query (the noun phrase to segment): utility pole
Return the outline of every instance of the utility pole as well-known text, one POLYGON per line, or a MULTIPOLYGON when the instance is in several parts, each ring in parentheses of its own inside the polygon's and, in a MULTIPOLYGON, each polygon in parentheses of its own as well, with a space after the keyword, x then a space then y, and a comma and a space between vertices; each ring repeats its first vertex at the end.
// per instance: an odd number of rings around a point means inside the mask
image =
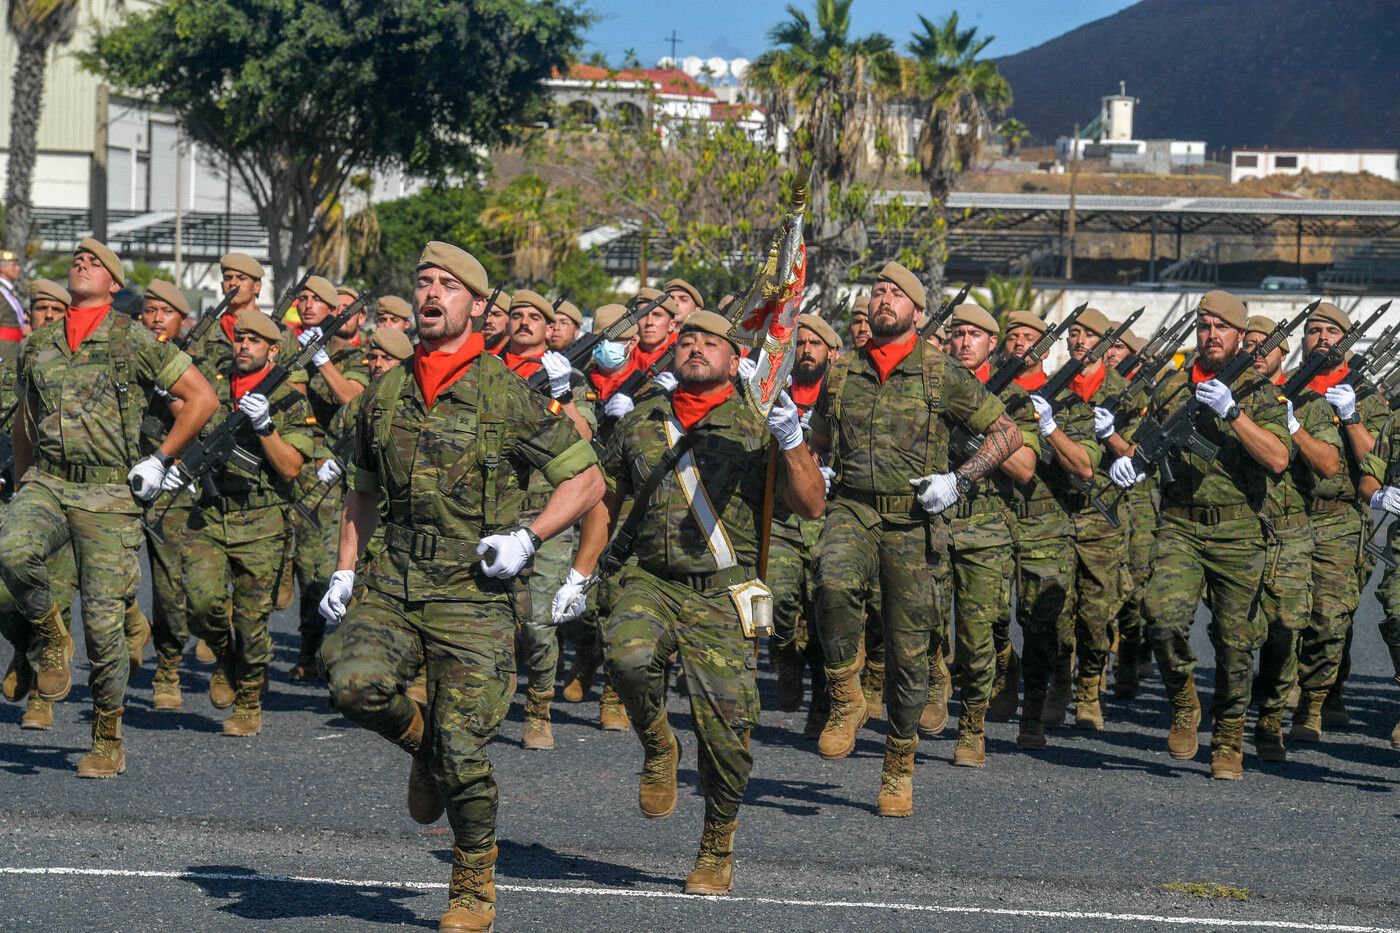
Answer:
POLYGON ((677 63, 676 52, 677 46, 683 42, 676 34, 675 28, 673 29, 671 35, 662 41, 669 43, 671 50, 669 56, 673 63, 677 63))
POLYGON ((183 287, 183 199, 184 171, 182 153, 182 124, 177 121, 175 127, 175 225, 173 255, 177 287, 183 287))
POLYGON ((1067 238, 1065 261, 1064 276, 1067 281, 1072 281, 1074 274, 1073 270, 1075 242, 1076 208, 1076 191, 1077 185, 1079 125, 1076 121, 1072 134, 1070 159, 1071 173, 1070 177, 1067 238))
POLYGON ((108 179, 108 120, 109 94, 107 85, 98 85, 95 94, 95 120, 93 149, 90 165, 89 188, 89 211, 92 234, 97 240, 105 242, 107 237, 108 179))

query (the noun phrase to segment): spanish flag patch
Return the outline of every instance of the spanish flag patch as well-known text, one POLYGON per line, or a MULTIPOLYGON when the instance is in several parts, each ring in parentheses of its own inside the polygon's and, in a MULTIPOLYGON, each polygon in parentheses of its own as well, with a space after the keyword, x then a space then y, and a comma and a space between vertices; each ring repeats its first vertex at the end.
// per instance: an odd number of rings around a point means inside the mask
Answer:
POLYGON ((557 415, 561 413, 563 407, 561 403, 555 399, 551 399, 547 405, 548 410, 553 414, 557 415))

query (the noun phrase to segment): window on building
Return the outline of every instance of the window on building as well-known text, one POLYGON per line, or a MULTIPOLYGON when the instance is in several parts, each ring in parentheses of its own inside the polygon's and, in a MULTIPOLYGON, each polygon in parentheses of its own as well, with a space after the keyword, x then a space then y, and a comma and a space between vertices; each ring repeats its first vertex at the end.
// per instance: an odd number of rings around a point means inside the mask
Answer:
POLYGON ((1296 169, 1298 166, 1298 156, 1276 156, 1274 164, 1276 169, 1296 169))
POLYGON ((1258 155, 1235 155, 1235 166, 1242 168, 1256 168, 1258 165, 1258 155))

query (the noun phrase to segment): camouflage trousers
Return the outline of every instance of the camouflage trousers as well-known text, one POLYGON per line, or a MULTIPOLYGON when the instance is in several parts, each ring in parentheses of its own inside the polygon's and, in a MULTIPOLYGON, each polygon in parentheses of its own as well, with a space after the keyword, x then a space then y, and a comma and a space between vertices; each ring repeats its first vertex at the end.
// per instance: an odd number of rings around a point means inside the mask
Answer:
POLYGON ((1080 679, 1096 678, 1105 670, 1112 642, 1112 626, 1122 609, 1124 596, 1129 584, 1127 570, 1128 536, 1126 526, 1115 529, 1098 511, 1091 509, 1074 513, 1071 518, 1074 526, 1075 584, 1072 603, 1074 626, 1075 651, 1080 679))
POLYGON ((646 725, 655 722, 664 712, 668 658, 677 653, 685 675, 698 749, 698 768, 707 821, 726 823, 736 820, 752 767, 749 734, 760 719, 754 642, 744 636, 735 606, 724 588, 700 592, 684 584, 667 580, 631 565, 620 572, 618 601, 601 625, 605 664, 611 683, 619 693, 633 723, 646 725))
POLYGON ((1157 527, 1157 509, 1154 498, 1155 483, 1146 482, 1130 488, 1122 501, 1119 513, 1125 527, 1127 538, 1126 563, 1121 607, 1116 622, 1124 656, 1132 656, 1145 637, 1145 619, 1141 603, 1145 585, 1151 573, 1151 555, 1157 527))
POLYGON ((134 599, 139 581, 139 547, 143 533, 135 513, 93 512, 60 503, 59 495, 81 492, 80 485, 48 477, 44 482, 26 482, 6 509, 5 532, 0 538, 0 581, 12 593, 21 616, 29 623, 39 620, 57 601, 48 568, 49 558, 71 543, 76 570, 86 650, 90 662, 89 687, 95 708, 111 711, 123 705, 130 670, 123 625, 128 602, 134 599))
POLYGON ((525 674, 531 694, 538 699, 547 700, 553 698, 559 658, 559 629, 552 622, 552 605, 554 596, 573 560, 577 538, 577 529, 570 527, 543 543, 533 558, 530 571, 521 577, 517 605, 517 662, 525 674))
POLYGON ((1023 641, 1022 677, 1026 695, 1043 698, 1046 694, 1056 660, 1062 649, 1067 655, 1073 643, 1073 615, 1068 610, 1073 603, 1075 582, 1073 549, 1070 544, 1073 531, 1068 517, 1056 504, 1051 511, 1037 516, 1017 518, 1015 529, 1015 573, 1017 584, 1017 619, 1022 629, 1023 641))
MULTIPOLYGON (((317 609, 327 590, 331 576, 336 569, 340 517, 343 503, 343 484, 337 483, 314 510, 316 521, 311 521, 294 508, 289 512, 295 544, 292 559, 292 565, 299 587, 299 632, 303 646, 313 651, 325 634, 325 621, 317 609)), ((303 479, 298 482, 294 495, 299 496, 308 509, 325 489, 303 479)), ((314 470, 309 474, 314 481, 314 470)))
POLYGON ((284 507, 279 504, 238 510, 201 507, 193 511, 186 537, 185 582, 190 632, 205 641, 218 657, 235 659, 235 678, 240 685, 260 687, 265 681, 273 647, 267 624, 276 600, 276 573, 288 545, 284 507), (230 599, 232 603, 232 623, 230 628, 230 599))
POLYGON ((1311 579, 1312 599, 1310 615, 1302 629, 1298 649, 1298 685, 1303 691, 1324 691, 1337 681, 1348 633, 1360 601, 1357 565, 1361 558, 1363 539, 1363 520, 1357 509, 1345 507, 1338 511, 1316 511, 1312 513, 1311 579))
MULTIPOLYGON (((173 506, 165 515, 159 530, 163 541, 146 532, 147 553, 151 570, 152 602, 151 628, 153 645, 158 658, 168 664, 178 663, 190 638, 185 585, 186 538, 192 510, 187 503, 173 506)), ((181 499, 188 499, 188 494, 181 493, 181 499)))
MULTIPOLYGON (((1362 517, 1362 537, 1363 549, 1358 555, 1356 566, 1358 595, 1364 591, 1376 568, 1378 560, 1364 550, 1364 543, 1375 529, 1375 520, 1369 510, 1362 517)), ((1351 670, 1350 658, 1354 631, 1354 625, 1348 625, 1338 670, 1331 693, 1339 693, 1342 686, 1349 677, 1351 670)), ((1396 664, 1397 674, 1400 674, 1400 655, 1392 644, 1386 641, 1393 660, 1396 664)), ((1385 630, 1381 630, 1384 638, 1385 630)))
POLYGON ((1288 693, 1299 677, 1299 633, 1308 623, 1314 604, 1314 585, 1311 573, 1311 556, 1313 549, 1313 532, 1304 513, 1298 513, 1275 521, 1275 536, 1267 542, 1266 563, 1259 609, 1267 628, 1266 640, 1260 650, 1259 671, 1254 681, 1253 694, 1261 715, 1283 711, 1288 693))
POLYGON ((766 583, 773 592, 774 634, 771 639, 770 651, 800 653, 814 672, 824 664, 819 640, 815 635, 815 538, 819 534, 820 522, 799 522, 795 517, 774 525, 769 550, 766 583), (810 535, 805 535, 801 525, 810 526, 810 535))
POLYGON ((867 620, 866 599, 877 583, 885 649, 886 680, 885 694, 890 732, 897 738, 913 739, 928 692, 928 654, 931 638, 943 638, 946 615, 941 595, 946 591, 947 570, 945 533, 940 522, 887 522, 862 505, 838 499, 829 505, 817 552, 818 583, 816 624, 826 662, 832 670, 857 662, 867 620))
POLYGON ((508 602, 404 601, 370 588, 361 602, 351 607, 338 627, 324 640, 320 657, 328 681, 331 706, 349 720, 398 743, 414 719, 414 703, 403 694, 426 664, 428 695, 424 746, 431 758, 431 772, 446 801, 446 811, 458 848, 477 851, 494 846, 498 791, 485 750, 507 712, 514 680, 513 617, 508 602))
MULTIPOLYGON (((1375 594, 1383 612, 1382 620, 1379 625, 1379 630, 1388 649, 1392 661, 1395 681, 1400 684, 1400 571, 1386 567, 1375 594)), ((1393 521, 1387 532, 1394 547, 1397 526, 1393 521)))
POLYGON ((989 702, 995 674, 996 660, 994 632, 1002 619, 1010 619, 1010 589, 1014 566, 1011 529, 1006 508, 997 499, 974 500, 983 511, 964 517, 954 517, 950 523, 950 566, 952 579, 954 628, 956 635, 956 670, 964 706, 984 705, 989 702))
MULTIPOLYGON (((32 636, 33 631, 30 621, 25 618, 7 587, 0 583, 0 636, 10 643, 18 654, 23 654, 30 660, 31 666, 38 666, 40 646, 32 636)), ((47 564, 54 603, 71 626, 72 619, 71 610, 75 590, 76 570, 71 546, 63 546, 48 558, 47 564)), ((3 524, 0 524, 0 537, 4 537, 3 524)))
POLYGON ((1188 641, 1197 606, 1203 597, 1210 614, 1209 634, 1217 662, 1213 710, 1214 720, 1243 718, 1250 702, 1255 652, 1265 641, 1267 626, 1258 608, 1267 555, 1262 530, 1253 514, 1207 526, 1174 515, 1165 508, 1152 559, 1153 571, 1142 599, 1148 622, 1148 633, 1169 695, 1181 690, 1197 664, 1188 641))

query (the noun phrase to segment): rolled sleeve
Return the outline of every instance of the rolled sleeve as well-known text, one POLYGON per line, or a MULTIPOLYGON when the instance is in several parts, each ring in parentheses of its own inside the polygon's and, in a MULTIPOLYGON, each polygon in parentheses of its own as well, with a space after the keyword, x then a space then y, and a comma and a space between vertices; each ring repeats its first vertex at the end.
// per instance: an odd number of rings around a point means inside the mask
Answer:
POLYGON ((581 473, 598 462, 596 453, 591 443, 582 438, 573 444, 543 467, 541 472, 547 482, 555 486, 581 473))
POLYGON ((157 370, 154 381, 162 390, 169 392, 174 385, 193 364, 191 357, 183 351, 171 347, 173 352, 169 359, 157 370))

